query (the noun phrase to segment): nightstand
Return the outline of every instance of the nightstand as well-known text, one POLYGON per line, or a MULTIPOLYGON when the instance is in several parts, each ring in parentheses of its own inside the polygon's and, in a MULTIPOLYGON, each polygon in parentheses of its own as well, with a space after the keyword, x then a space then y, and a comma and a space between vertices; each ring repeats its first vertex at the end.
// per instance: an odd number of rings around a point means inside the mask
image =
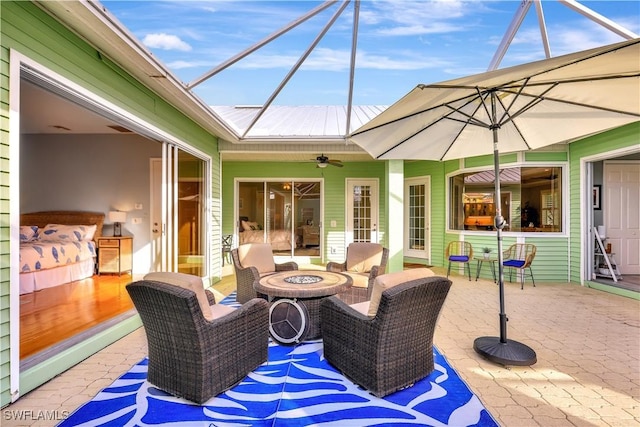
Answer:
POLYGON ((97 239, 98 251, 98 274, 107 273, 114 273, 121 274, 125 272, 131 272, 132 268, 132 236, 112 237, 106 237, 104 236, 97 239))

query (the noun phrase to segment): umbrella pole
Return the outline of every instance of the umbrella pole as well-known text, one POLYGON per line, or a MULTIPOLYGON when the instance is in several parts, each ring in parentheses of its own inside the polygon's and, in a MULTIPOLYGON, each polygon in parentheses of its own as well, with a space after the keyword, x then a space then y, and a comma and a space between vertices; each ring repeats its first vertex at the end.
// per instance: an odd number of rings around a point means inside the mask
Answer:
MULTIPOLYGON (((501 203, 500 174, 498 139, 498 125, 494 124, 490 127, 493 133, 494 155, 495 190, 494 202, 496 206, 494 223, 496 230, 498 250, 498 268, 499 306, 500 337, 478 337, 474 342, 474 351, 491 361, 505 365, 529 366, 537 362, 536 352, 529 347, 519 342, 507 339, 507 323, 508 319, 505 311, 503 258, 502 245, 502 230, 505 224, 504 218, 501 214, 501 203)), ((492 95, 493 116, 495 124, 495 99, 492 95)))
POLYGON ((507 343, 507 319, 505 307, 504 290, 503 248, 502 241, 502 231, 504 227, 504 218, 501 213, 501 192, 500 175, 499 152, 497 140, 497 129, 493 129, 494 149, 494 162, 495 192, 494 201, 496 214, 494 220, 494 225, 496 229, 498 260, 497 258, 498 268, 499 303, 500 343, 507 343))

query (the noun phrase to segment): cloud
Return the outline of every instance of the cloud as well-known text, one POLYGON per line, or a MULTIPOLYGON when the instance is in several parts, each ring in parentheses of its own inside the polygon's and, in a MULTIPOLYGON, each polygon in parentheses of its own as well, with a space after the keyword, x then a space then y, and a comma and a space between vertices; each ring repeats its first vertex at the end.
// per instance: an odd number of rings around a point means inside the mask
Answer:
MULTIPOLYGON (((435 57, 429 57, 422 55, 417 55, 413 52, 395 51, 393 56, 369 53, 360 48, 357 53, 356 64, 357 69, 384 70, 421 70, 452 66, 452 62, 435 57)), ((307 71, 342 72, 349 69, 351 56, 351 52, 346 50, 323 48, 317 48, 306 60, 299 69, 307 71)), ((298 60, 300 56, 283 54, 261 54, 257 53, 236 64, 238 68, 247 69, 276 69, 281 68, 290 69, 298 60)))
POLYGON ((142 41, 144 45, 150 48, 162 49, 163 50, 168 50, 191 51, 191 46, 187 43, 183 41, 177 36, 164 33, 154 33, 150 34, 147 34, 142 41))
POLYGON ((204 67, 211 68, 216 65, 209 61, 193 61, 178 60, 167 63, 167 67, 172 70, 204 67))

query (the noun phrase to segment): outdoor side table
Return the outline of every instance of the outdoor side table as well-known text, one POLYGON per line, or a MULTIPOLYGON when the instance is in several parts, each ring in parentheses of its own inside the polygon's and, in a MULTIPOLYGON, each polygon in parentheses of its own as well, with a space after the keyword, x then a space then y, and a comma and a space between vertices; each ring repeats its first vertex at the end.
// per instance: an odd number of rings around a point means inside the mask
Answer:
POLYGON ((492 257, 486 258, 483 256, 475 256, 474 258, 477 262, 476 278, 475 280, 477 281, 482 268, 483 263, 486 262, 490 263, 490 266, 494 281, 495 283, 496 281, 496 276, 495 263, 499 260, 495 257, 492 257))

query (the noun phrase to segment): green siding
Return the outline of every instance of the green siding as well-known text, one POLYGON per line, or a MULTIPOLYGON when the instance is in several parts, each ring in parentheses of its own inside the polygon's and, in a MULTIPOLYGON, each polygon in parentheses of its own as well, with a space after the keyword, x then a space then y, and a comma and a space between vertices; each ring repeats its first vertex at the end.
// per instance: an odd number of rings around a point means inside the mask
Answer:
POLYGON ((564 162, 568 160, 568 152, 564 151, 550 152, 536 152, 526 152, 524 157, 526 161, 533 162, 538 162, 557 161, 564 162))
MULTIPOLYGON (((469 168, 487 166, 493 166, 494 162, 494 155, 486 155, 485 156, 481 156, 469 158, 464 158, 464 167, 469 168)), ((507 154, 502 154, 499 156, 501 165, 511 163, 515 163, 517 160, 517 153, 509 153, 507 154)))
MULTIPOLYGON (((0 257, 0 316, 0 407, 6 406, 10 401, 10 310, 9 298, 10 288, 10 253, 9 249, 10 229, 9 211, 8 207, 9 201, 8 197, 10 193, 8 160, 9 156, 9 129, 8 125, 9 99, 8 80, 9 70, 9 51, 3 45, 0 50, 0 74, 1 92, 0 103, 1 107, 0 118, 0 169, 0 206, 0 257)), ((0 19, 2 16, 2 9, 0 9, 0 19)))
MULTIPOLYGON (((0 406, 6 406, 11 400, 9 352, 10 317, 9 294, 9 266, 9 194, 15 194, 20 190, 9 188, 9 78, 9 50, 13 49, 123 109, 144 120, 187 142, 193 147, 211 156, 212 160, 211 204, 213 225, 210 244, 214 270, 211 274, 219 276, 220 244, 220 182, 219 155, 217 151, 217 139, 121 69, 112 61, 101 54, 42 10, 30 2, 1 1, 0 6, 1 49, 0 54, 0 104, 2 109, 0 119, 0 258, 3 267, 0 271, 0 299, 2 303, 0 314, 0 341, 2 345, 0 363, 0 406)), ((38 369, 36 374, 19 380, 33 388, 65 369, 62 364, 51 363, 47 369, 38 369)), ((106 335, 100 345, 106 345, 122 336, 123 332, 106 335)))

